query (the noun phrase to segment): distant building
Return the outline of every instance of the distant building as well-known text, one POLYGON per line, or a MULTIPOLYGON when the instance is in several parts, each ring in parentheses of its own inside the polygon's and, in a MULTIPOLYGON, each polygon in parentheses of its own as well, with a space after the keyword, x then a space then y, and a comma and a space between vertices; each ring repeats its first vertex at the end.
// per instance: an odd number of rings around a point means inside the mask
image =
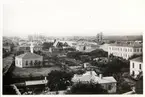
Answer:
POLYGON ((84 74, 82 75, 77 75, 76 73, 72 79, 72 82, 76 83, 80 82, 85 83, 91 82, 100 84, 102 87, 108 91, 108 93, 115 93, 116 91, 116 85, 117 81, 113 78, 115 77, 109 76, 111 77, 103 77, 101 73, 98 77, 95 71, 88 71, 84 74))
POLYGON ((115 55, 113 56, 121 57, 125 59, 127 59, 131 57, 132 55, 137 54, 135 55, 142 54, 142 44, 134 44, 136 43, 132 44, 119 44, 115 43, 117 44, 112 44, 108 46, 108 56, 111 54, 115 55))
POLYGON ((33 48, 34 48, 33 44, 31 44, 30 49, 31 52, 28 52, 15 57, 15 65, 18 67, 22 67, 20 68, 27 67, 33 67, 42 66, 43 56, 38 55, 34 53, 33 52, 33 48))
POLYGON ((131 60, 130 61, 130 75, 132 75, 135 79, 137 76, 138 75, 143 71, 143 61, 142 57, 138 57, 136 58, 135 58, 131 60))
POLYGON ((99 47, 97 44, 97 43, 86 42, 82 41, 83 42, 78 42, 76 46, 75 45, 76 49, 76 50, 84 52, 89 52, 100 48, 99 47))
MULTIPOLYGON (((26 51, 26 52, 30 51, 30 45, 32 44, 28 43, 23 43, 25 44, 22 44, 17 48, 21 51, 26 51)), ((43 47, 42 45, 38 44, 35 43, 33 48, 35 52, 36 51, 41 51, 43 47)))
POLYGON ((103 39, 103 33, 101 32, 99 33, 98 33, 96 37, 97 37, 97 41, 98 43, 102 43, 103 39))

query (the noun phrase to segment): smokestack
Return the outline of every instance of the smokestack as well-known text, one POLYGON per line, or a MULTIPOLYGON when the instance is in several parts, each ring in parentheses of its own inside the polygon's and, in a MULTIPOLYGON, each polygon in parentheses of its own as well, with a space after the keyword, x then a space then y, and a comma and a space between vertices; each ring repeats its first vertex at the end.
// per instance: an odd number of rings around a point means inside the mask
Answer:
POLYGON ((99 78, 102 79, 103 77, 103 75, 101 74, 99 74, 99 78))

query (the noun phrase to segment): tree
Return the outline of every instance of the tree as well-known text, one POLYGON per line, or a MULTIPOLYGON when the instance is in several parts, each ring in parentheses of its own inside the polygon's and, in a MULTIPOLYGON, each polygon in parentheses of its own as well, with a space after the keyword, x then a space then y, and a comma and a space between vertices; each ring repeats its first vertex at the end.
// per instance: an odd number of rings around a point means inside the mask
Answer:
POLYGON ((74 84, 69 91, 66 92, 69 94, 107 94, 107 90, 103 89, 101 85, 100 84, 88 83, 83 83, 79 82, 81 83, 74 84))
POLYGON ((136 83, 135 88, 135 92, 138 94, 143 94, 143 75, 136 83))
POLYGON ((105 65, 107 67, 103 67, 101 68, 105 68, 103 72, 104 72, 104 75, 108 75, 106 76, 111 75, 122 72, 124 71, 122 71, 124 68, 129 69, 129 62, 127 61, 121 60, 118 58, 113 58, 115 59, 111 59, 113 60, 107 63, 109 64, 105 65))
POLYGON ((88 55, 96 57, 107 57, 108 55, 109 54, 105 51, 101 49, 97 49, 89 53, 88 54, 88 55))
POLYGON ((43 49, 48 49, 53 46, 53 43, 51 42, 44 42, 43 45, 43 49))
POLYGON ((47 79, 50 80, 48 82, 48 86, 50 89, 50 91, 54 91, 63 90, 67 89, 67 86, 71 85, 71 79, 73 76, 74 75, 70 72, 60 71, 58 71, 54 70, 56 71, 51 71, 48 75, 47 79))
POLYGON ((84 55, 83 54, 82 52, 75 51, 73 52, 69 52, 67 53, 67 57, 72 58, 79 60, 80 59, 80 55, 84 55))

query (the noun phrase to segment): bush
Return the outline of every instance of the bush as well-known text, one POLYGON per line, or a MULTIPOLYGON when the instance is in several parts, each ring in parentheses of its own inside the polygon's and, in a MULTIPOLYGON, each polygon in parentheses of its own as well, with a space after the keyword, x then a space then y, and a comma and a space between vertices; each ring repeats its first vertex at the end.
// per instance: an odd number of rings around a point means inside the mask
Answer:
POLYGON ((107 94, 107 90, 104 90, 100 84, 88 83, 77 83, 76 85, 75 83, 67 93, 70 94, 107 94))

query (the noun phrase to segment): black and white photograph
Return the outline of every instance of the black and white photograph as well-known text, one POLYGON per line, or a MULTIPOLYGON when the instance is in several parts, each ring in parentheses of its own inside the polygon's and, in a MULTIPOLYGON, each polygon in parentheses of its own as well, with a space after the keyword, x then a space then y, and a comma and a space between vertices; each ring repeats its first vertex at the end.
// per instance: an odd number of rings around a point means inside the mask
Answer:
POLYGON ((144 70, 143 61, 143 41, 145 10, 145 0, 3 0, 2 9, 2 21, 3 19, 1 48, 2 52, 1 61, 2 59, 1 70, 1 80, 2 95, 74 95, 143 95, 143 75, 144 77, 143 68, 144 70))

